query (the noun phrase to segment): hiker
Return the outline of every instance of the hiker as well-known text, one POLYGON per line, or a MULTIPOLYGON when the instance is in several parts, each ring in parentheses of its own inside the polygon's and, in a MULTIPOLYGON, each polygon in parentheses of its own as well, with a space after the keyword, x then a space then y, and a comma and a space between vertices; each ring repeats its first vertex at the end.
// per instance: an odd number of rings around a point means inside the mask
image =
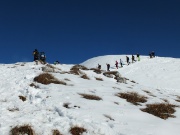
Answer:
POLYGON ((126 55, 126 61, 128 65, 130 64, 129 59, 128 55, 127 57, 126 55))
POLYGON ((120 64, 122 68, 123 66, 123 62, 120 58, 120 64))
POLYGON ((40 59, 42 63, 42 64, 46 64, 46 56, 44 52, 40 52, 40 59))
POLYGON ((110 71, 110 64, 106 64, 107 66, 107 71, 110 71))
POLYGON ((149 52, 149 57, 152 58, 152 54, 153 53, 149 52))
POLYGON ((34 60, 35 61, 39 60, 39 53, 37 49, 36 48, 33 52, 34 60))
POLYGON ((60 64, 60 62, 59 61, 55 61, 54 64, 57 65, 55 64, 60 64))
POLYGON ((101 70, 101 66, 102 65, 98 64, 98 69, 101 70))
POLYGON ((152 58, 156 57, 155 56, 155 52, 153 50, 152 52, 151 55, 152 53, 152 58))
POLYGON ((137 58, 139 62, 140 60, 140 56, 137 52, 137 58))
POLYGON ((118 69, 118 63, 117 60, 115 64, 117 69, 118 69))
POLYGON ((135 62, 136 62, 134 55, 132 55, 132 63, 135 62))

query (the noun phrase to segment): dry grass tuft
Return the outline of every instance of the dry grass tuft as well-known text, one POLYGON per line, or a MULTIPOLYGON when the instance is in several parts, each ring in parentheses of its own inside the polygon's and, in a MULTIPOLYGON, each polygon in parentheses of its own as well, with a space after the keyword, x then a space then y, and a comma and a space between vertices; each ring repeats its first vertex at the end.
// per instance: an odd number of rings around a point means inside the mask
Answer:
POLYGON ((42 74, 41 74, 38 76, 34 78, 34 82, 35 81, 39 83, 45 84, 46 85, 51 83, 58 84, 66 85, 66 83, 62 81, 60 81, 50 74, 48 73, 44 73, 42 74))
POLYGON ((84 97, 83 98, 91 100, 101 100, 103 99, 99 97, 99 96, 87 94, 78 94, 84 97))
POLYGON ((104 81, 103 80, 102 78, 96 78, 96 80, 100 81, 104 81))
POLYGON ((69 105, 71 104, 69 103, 64 103, 63 106, 64 107, 68 109, 70 109, 69 105))
POLYGON ((19 100, 20 98, 23 102, 26 101, 26 97, 22 96, 19 96, 19 100))
POLYGON ((35 134, 32 128, 30 127, 32 126, 27 125, 23 125, 25 126, 17 127, 17 126, 12 129, 11 131, 11 135, 35 135, 35 134))
POLYGON ((79 75, 83 73, 79 70, 81 69, 82 70, 90 70, 84 66, 80 65, 76 65, 74 66, 70 69, 70 73, 72 74, 79 75))
POLYGON ((29 85, 30 87, 39 88, 38 86, 33 83, 32 83, 29 85))
POLYGON ((97 68, 92 68, 89 70, 93 70, 95 73, 100 74, 103 72, 99 69, 97 68))
POLYGON ((72 135, 80 135, 85 132, 87 131, 87 130, 81 127, 76 126, 72 128, 71 127, 70 131, 72 135))
POLYGON ((147 100, 147 97, 137 94, 139 93, 134 92, 131 92, 127 93, 119 93, 115 95, 119 97, 127 100, 127 102, 129 102, 135 105, 141 105, 138 103, 143 103, 147 102, 146 98, 147 100))
POLYGON ((53 130, 53 135, 63 135, 57 130, 53 130))
POLYGON ((176 116, 172 115, 175 111, 175 109, 173 108, 177 107, 177 106, 167 103, 158 103, 156 104, 151 104, 145 105, 148 107, 144 109, 141 109, 141 111, 146 112, 153 115, 166 120, 167 119, 170 117, 174 118, 176 116))
POLYGON ((71 70, 75 69, 88 70, 90 70, 88 68, 82 65, 74 65, 71 69, 71 70))
POLYGON ((84 79, 90 80, 88 76, 85 74, 80 77, 84 79))

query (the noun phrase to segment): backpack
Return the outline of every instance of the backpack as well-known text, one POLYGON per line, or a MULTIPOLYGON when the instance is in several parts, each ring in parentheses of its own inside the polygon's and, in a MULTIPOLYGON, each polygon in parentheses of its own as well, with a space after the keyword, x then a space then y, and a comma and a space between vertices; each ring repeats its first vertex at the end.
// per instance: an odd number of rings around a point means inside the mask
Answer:
POLYGON ((45 58, 45 53, 43 52, 41 52, 40 55, 41 58, 45 58))

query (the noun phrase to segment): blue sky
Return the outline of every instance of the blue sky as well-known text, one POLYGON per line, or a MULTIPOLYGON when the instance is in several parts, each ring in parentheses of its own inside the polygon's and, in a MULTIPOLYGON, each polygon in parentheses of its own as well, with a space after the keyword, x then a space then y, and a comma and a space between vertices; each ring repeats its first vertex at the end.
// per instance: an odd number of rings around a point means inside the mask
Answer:
POLYGON ((103 55, 126 54, 134 54, 139 53, 143 55, 148 55, 149 51, 155 51, 158 56, 180 58, 180 40, 180 2, 173 0, 93 0, 5 0, 0 2, 0 63, 13 63, 23 61, 33 61, 32 51, 35 49, 46 52, 48 62, 52 63, 58 59, 61 63, 72 64, 78 64, 90 58, 103 55))

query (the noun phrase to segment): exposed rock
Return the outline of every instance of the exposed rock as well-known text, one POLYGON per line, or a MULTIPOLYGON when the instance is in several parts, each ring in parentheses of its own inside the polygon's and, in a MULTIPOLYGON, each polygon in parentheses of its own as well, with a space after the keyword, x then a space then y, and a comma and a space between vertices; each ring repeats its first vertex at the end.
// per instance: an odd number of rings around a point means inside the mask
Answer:
POLYGON ((114 78, 114 79, 118 81, 116 82, 125 83, 126 83, 126 79, 123 77, 121 77, 121 74, 117 71, 110 71, 108 72, 104 72, 103 75, 110 78, 114 78))

